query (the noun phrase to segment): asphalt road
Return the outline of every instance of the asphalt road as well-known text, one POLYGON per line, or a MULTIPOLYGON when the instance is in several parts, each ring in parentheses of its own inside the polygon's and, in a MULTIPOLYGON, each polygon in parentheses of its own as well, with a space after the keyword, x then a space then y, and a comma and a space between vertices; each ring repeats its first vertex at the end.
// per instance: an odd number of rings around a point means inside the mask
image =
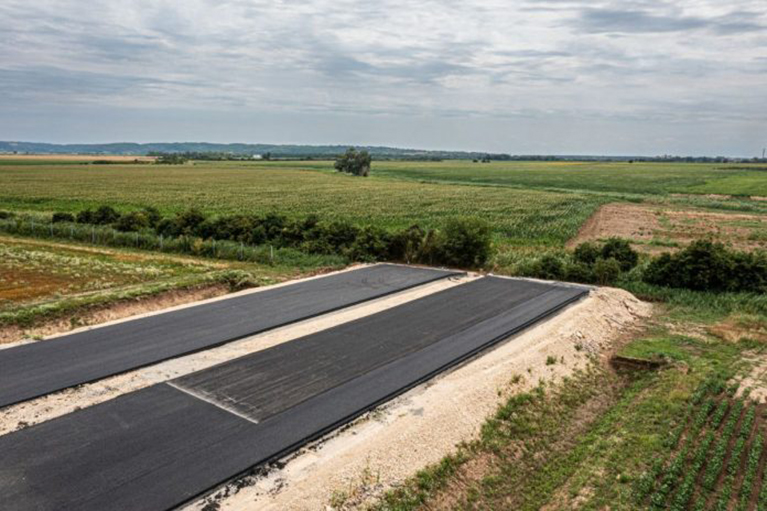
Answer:
POLYGON ((176 507, 242 472, 282 456, 414 386, 523 329, 585 295, 586 289, 488 277, 436 293, 382 312, 246 356, 55 419, 0 438, 0 492, 6 510, 161 510, 176 507))
POLYGON ((190 307, 64 336, 55 339, 0 350, 0 407, 35 398, 49 393, 110 376, 175 357, 214 347, 225 343, 420 285, 458 273, 438 270, 381 264, 190 307))

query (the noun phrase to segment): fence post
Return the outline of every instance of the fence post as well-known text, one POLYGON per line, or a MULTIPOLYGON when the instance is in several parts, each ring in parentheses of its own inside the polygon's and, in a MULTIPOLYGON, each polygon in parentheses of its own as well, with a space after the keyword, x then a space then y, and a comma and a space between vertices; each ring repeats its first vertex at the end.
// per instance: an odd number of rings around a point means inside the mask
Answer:
POLYGON ((274 252, 273 247, 274 246, 270 245, 270 261, 272 265, 274 262, 274 252))

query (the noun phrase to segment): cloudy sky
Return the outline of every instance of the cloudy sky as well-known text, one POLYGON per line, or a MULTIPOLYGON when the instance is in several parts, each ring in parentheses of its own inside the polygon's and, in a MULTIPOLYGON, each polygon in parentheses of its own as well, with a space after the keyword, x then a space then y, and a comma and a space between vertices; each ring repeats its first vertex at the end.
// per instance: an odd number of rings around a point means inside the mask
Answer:
POLYGON ((301 1, 221 0, 2 0, 0 7, 0 140, 63 142, 180 141, 361 144, 553 154, 662 154, 757 155, 767 143, 767 2, 763 0, 607 0, 601 1, 537 0, 301 1))

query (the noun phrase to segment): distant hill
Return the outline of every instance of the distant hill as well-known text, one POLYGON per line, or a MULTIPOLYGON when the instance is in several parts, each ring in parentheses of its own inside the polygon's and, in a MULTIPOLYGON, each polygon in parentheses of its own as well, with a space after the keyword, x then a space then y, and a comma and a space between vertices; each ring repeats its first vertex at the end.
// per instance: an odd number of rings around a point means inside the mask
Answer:
MULTIPOLYGON (((12 141, 0 141, 0 154, 16 153, 21 154, 77 154, 100 155, 145 155, 163 153, 183 153, 192 158, 208 159, 212 154, 218 159, 226 159, 225 154, 238 157, 269 154, 272 158, 304 158, 331 159, 347 150, 350 145, 296 145, 274 144, 250 144, 240 143, 222 144, 201 142, 149 143, 65 144, 12 141), (204 158, 205 152, 208 158, 204 158)), ((489 159, 494 160, 537 161, 652 162, 767 163, 767 159, 761 158, 660 155, 656 156, 552 155, 511 155, 503 153, 427 150, 377 146, 354 146, 360 150, 366 150, 376 159, 423 160, 489 159)))
MULTIPOLYGON (((222 144, 199 142, 153 143, 59 144, 28 142, 0 141, 0 153, 63 154, 143 155, 154 153, 227 153, 237 155, 252 155, 269 153, 274 157, 333 157, 344 152, 350 145, 288 145, 266 144, 246 144, 242 143, 222 144)), ((354 146, 358 149, 366 150, 375 157, 406 159, 469 159, 486 157, 489 153, 454 151, 438 151, 375 146, 354 146)), ((489 155, 495 159, 503 159, 509 155, 489 155)))

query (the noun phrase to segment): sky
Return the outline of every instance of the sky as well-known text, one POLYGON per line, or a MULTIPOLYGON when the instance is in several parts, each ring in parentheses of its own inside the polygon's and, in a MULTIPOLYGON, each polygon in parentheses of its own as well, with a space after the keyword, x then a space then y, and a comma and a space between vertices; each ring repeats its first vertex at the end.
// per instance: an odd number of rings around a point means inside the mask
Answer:
POLYGON ((0 140, 70 143, 203 141, 218 142, 383 145, 414 148, 491 151, 515 154, 700 155, 755 156, 767 145, 767 0, 592 0, 442 0, 299 1, 223 0, 3 0, 0 4, 0 140))

